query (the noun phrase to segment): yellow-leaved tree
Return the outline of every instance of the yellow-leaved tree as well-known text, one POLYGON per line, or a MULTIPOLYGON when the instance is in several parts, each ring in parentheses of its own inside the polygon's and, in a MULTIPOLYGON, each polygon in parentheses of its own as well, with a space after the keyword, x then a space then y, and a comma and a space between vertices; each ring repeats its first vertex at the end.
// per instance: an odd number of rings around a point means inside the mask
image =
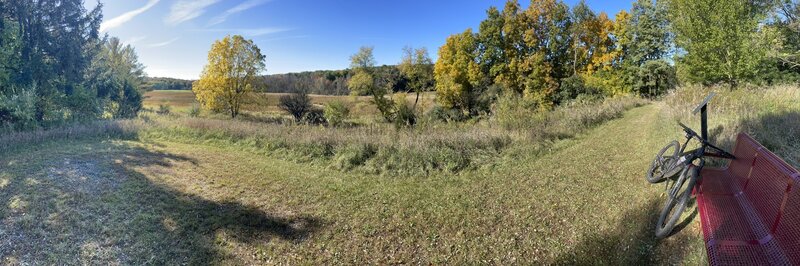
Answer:
POLYGON ((221 40, 215 41, 208 54, 208 63, 204 68, 199 80, 193 84, 193 90, 197 99, 204 108, 219 112, 228 112, 233 119, 239 114, 242 103, 253 89, 254 83, 259 74, 265 70, 265 57, 253 42, 239 35, 227 36, 221 40))
POLYGON ((478 86, 483 77, 480 67, 476 61, 478 49, 478 43, 475 36, 469 28, 465 32, 449 36, 444 44, 439 50, 439 57, 434 67, 434 75, 436 83, 437 99, 438 103, 443 107, 449 109, 458 109, 465 113, 473 114, 477 113, 476 107, 477 99, 480 93, 478 86))

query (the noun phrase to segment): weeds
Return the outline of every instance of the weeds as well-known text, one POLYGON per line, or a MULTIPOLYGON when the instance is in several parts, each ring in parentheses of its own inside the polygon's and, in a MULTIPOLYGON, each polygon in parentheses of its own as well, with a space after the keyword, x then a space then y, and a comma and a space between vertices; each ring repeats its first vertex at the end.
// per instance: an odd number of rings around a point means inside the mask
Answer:
POLYGON ((46 142, 70 140, 89 139, 108 139, 112 138, 121 139, 133 139, 137 137, 139 131, 146 127, 146 120, 142 119, 124 120, 102 120, 89 123, 76 124, 44 130, 44 129, 29 131, 16 132, 0 135, 0 153, 4 153, 34 144, 46 142))
POLYGON ((711 87, 689 86, 678 89, 664 98, 664 103, 670 108, 666 108, 669 116, 699 129, 699 117, 690 113, 702 99, 712 91, 718 93, 710 104, 708 117, 710 138, 724 148, 730 150, 739 132, 744 132, 752 136, 766 147, 795 167, 800 167, 800 110, 800 89, 794 86, 758 87, 752 87, 732 90, 722 87, 711 87))
POLYGON ((199 105, 197 104, 193 104, 192 107, 189 112, 189 116, 192 117, 198 117, 201 113, 201 109, 199 105))
POLYGON ((518 100, 510 99, 502 99, 498 104, 495 118, 498 124, 508 129, 515 130, 525 130, 530 131, 533 139, 538 140, 547 140, 568 138, 606 121, 620 117, 626 110, 646 104, 649 101, 636 97, 628 96, 598 100, 586 101, 578 101, 557 107, 552 111, 541 111, 531 110, 523 107, 523 103, 518 100))
POLYGON ((159 105, 159 109, 155 112, 160 115, 169 115, 171 112, 171 107, 168 105, 167 105, 161 104, 163 105, 159 105))

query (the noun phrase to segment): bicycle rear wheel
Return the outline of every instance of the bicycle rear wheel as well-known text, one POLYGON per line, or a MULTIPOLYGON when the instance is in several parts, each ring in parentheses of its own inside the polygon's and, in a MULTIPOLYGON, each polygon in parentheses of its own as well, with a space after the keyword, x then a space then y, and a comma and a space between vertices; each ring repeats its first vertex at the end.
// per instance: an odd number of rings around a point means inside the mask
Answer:
POLYGON ((683 213, 688 202, 691 196, 692 191, 697 181, 699 167, 691 165, 682 171, 681 176, 672 187, 668 190, 666 203, 658 219, 655 233, 657 238, 664 238, 669 236, 677 222, 683 213), (674 195, 670 192, 674 190, 674 195))

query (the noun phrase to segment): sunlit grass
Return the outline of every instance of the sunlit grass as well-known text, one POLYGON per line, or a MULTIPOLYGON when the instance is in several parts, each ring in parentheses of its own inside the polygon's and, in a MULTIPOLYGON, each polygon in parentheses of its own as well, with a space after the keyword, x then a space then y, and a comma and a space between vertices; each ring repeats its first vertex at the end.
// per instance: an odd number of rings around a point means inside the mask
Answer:
POLYGON ((704 87, 694 86, 681 88, 665 97, 664 102, 669 108, 665 109, 672 118, 691 125, 699 132, 700 119, 698 115, 692 115, 691 112, 702 99, 711 92, 717 92, 716 96, 709 105, 708 124, 710 139, 729 150, 733 148, 736 136, 740 132, 744 132, 752 136, 763 145, 794 166, 800 168, 800 121, 800 88, 793 86, 761 87, 751 87, 733 90, 723 87, 704 87))
POLYGON ((656 241, 652 233, 653 216, 657 213, 659 188, 651 187, 641 177, 650 155, 669 135, 660 130, 658 108, 648 105, 576 138, 557 141, 543 151, 516 150, 505 154, 494 166, 453 173, 435 172, 425 176, 401 176, 385 178, 358 171, 344 171, 317 164, 291 161, 234 145, 217 145, 212 142, 181 143, 141 134, 136 141, 72 141, 65 143, 43 143, 30 151, 0 158, 3 178, 9 180, 0 197, 0 202, 15 202, 16 209, 6 209, 3 217, 12 232, 26 232, 25 236, 0 235, 4 239, 15 236, 14 252, 6 253, 4 261, 79 262, 181 264, 186 263, 261 264, 284 263, 429 264, 494 263, 698 263, 703 261, 702 243, 691 228, 666 241, 656 241), (30 185, 26 178, 37 180, 38 185, 30 185))
MULTIPOLYGON (((654 153, 669 140, 682 136, 673 118, 696 122, 685 114, 705 92, 682 89, 664 100, 594 121, 603 112, 584 106, 572 114, 566 108, 551 115, 564 119, 545 125, 576 131, 567 136, 504 129, 491 120, 454 124, 426 122, 413 129, 396 129, 389 124, 339 128, 210 118, 189 118, 182 114, 164 116, 148 113, 136 120, 108 122, 0 137, 4 150, 0 159, 0 216, 5 226, 0 232, 0 259, 7 264, 45 263, 162 264, 514 264, 704 264, 706 260, 699 224, 691 205, 675 236, 659 241, 654 236, 655 219, 663 203, 663 186, 649 184, 642 177, 654 153), (467 167, 458 165, 468 158, 467 167)), ((777 129, 794 130, 784 119, 763 119, 794 112, 793 89, 759 90, 759 97, 723 91, 712 104, 711 127, 715 138, 725 138, 738 128, 752 131, 757 136, 780 135, 777 129)), ((782 137, 771 145, 783 157, 792 158, 791 149, 781 151, 781 143, 794 143, 792 137, 782 137)))

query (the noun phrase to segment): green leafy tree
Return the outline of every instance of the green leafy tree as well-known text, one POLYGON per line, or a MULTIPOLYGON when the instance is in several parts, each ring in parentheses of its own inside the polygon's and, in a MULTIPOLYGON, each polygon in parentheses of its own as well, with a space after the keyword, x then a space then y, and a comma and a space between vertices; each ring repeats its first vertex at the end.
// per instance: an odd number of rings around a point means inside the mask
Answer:
POLYGON ((670 30, 670 24, 666 2, 651 0, 638 0, 632 4, 631 13, 622 11, 617 14, 611 30, 615 42, 613 50, 606 59, 611 60, 611 68, 598 75, 605 79, 604 83, 609 86, 606 90, 614 94, 631 92, 647 81, 640 80, 642 73, 647 73, 648 69, 642 69, 643 66, 654 60, 662 60, 671 55, 673 50, 673 35, 670 30))
MULTIPOLYGON (((505 18, 496 7, 490 7, 486 12, 488 17, 480 23, 478 35, 479 47, 479 63, 485 79, 486 86, 490 83, 494 82, 496 78, 506 70, 508 61, 504 51, 505 47, 506 37, 504 33, 505 18)), ((508 7, 509 9, 515 7, 508 7)))
POLYGON ((757 1, 737 0, 724 1, 706 0, 671 0, 670 7, 672 24, 676 34, 676 43, 683 52, 677 60, 677 65, 682 76, 690 81, 709 84, 723 82, 733 86, 743 81, 753 78, 758 66, 766 56, 769 46, 762 37, 760 24, 766 17, 766 7, 757 1))
POLYGON ((571 31, 573 44, 572 45, 572 52, 573 56, 572 63, 572 75, 577 75, 579 69, 584 70, 589 65, 590 61, 588 60, 590 52, 592 48, 592 38, 594 34, 592 31, 592 24, 596 22, 597 17, 595 13, 586 5, 585 0, 582 0, 574 6, 571 13, 572 18, 572 27, 571 31))
POLYGON ((758 81, 764 81, 769 83, 782 82, 795 82, 800 79, 800 20, 800 3, 796 0, 779 0, 775 2, 774 11, 760 31, 761 35, 764 39, 764 42, 769 48, 767 52, 767 57, 762 64, 757 70, 759 74, 758 81))
POLYGON ((118 38, 111 38, 104 41, 95 57, 87 74, 87 85, 96 92, 98 98, 102 100, 103 104, 102 108, 110 117, 119 118, 126 118, 135 117, 138 113, 142 106, 141 86, 144 78, 144 66, 138 62, 138 57, 133 47, 129 45, 123 45, 118 38))
POLYGON ((351 56, 351 67, 356 74, 348 81, 348 87, 353 95, 362 95, 367 94, 373 97, 372 101, 380 112, 385 121, 389 122, 393 122, 394 107, 395 105, 393 100, 387 96, 390 91, 386 88, 391 88, 395 85, 391 80, 384 83, 384 86, 379 86, 376 81, 375 76, 375 66, 376 62, 373 55, 373 47, 361 47, 357 53, 351 56))
POLYGON ((637 81, 633 89, 642 96, 653 97, 662 94, 675 87, 676 83, 677 83, 675 69, 664 60, 650 60, 645 63, 639 70, 637 74, 637 81))
POLYGON ((630 16, 627 21, 628 25, 627 34, 627 54, 626 59, 632 66, 640 66, 650 60, 657 60, 662 59, 667 56, 670 52, 672 44, 672 37, 669 28, 669 24, 667 8, 663 1, 647 0, 639 0, 633 3, 630 16))
POLYGON ((431 87, 433 83, 433 63, 426 48, 413 49, 412 47, 405 47, 403 50, 403 56, 398 67, 400 71, 407 81, 407 86, 410 90, 415 92, 416 96, 414 104, 411 109, 415 111, 421 94, 421 93, 431 87))
POLYGON ((0 89, 6 89, 10 90, 10 86, 3 86, 13 84, 16 72, 19 71, 20 59, 21 61, 20 55, 22 44, 21 40, 17 38, 17 34, 19 31, 19 25, 14 21, 7 19, 4 17, 0 17, 0 44, 0 65, 0 89))
POLYGON ((0 64, 4 70, 0 71, 0 79, 5 79, 6 83, 0 84, 0 91, 10 98, 14 98, 11 86, 15 87, 17 92, 22 88, 26 91, 33 90, 35 94, 35 120, 39 124, 48 124, 68 120, 94 118, 98 113, 98 102, 84 84, 85 74, 91 63, 100 41, 98 35, 98 31, 102 17, 101 5, 90 11, 86 10, 81 0, 10 0, 1 2, 0 15, 0 28, 2 32, 2 39, 15 39, 11 42, 3 41, 0 45, 0 50, 13 53, 12 59, 0 54, 7 61, 0 64))
MULTIPOLYGON (((538 47, 544 49, 545 60, 550 66, 550 75, 556 82, 568 77, 572 74, 571 68, 573 63, 570 59, 572 54, 570 52, 572 40, 570 31, 572 23, 570 16, 570 7, 560 0, 533 0, 526 11, 531 29, 527 30, 526 39, 530 47, 538 47)), ((552 94, 552 90, 548 92, 547 90, 552 88, 543 88, 545 94, 552 94)), ((557 85, 553 85, 553 89, 557 85)))

